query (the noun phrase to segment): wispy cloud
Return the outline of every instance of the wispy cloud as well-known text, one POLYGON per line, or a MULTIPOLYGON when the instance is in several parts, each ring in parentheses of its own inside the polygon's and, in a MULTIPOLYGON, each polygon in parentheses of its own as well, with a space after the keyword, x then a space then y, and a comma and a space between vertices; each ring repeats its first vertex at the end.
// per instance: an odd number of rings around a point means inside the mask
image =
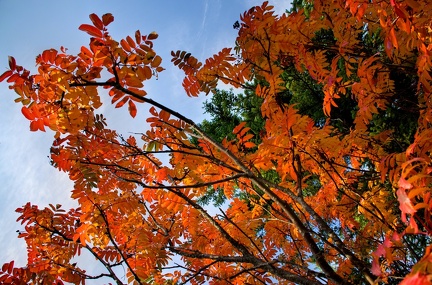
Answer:
POLYGON ((2 102, 0 109, 0 120, 8 123, 2 125, 0 136, 0 177, 2 178, 0 206, 1 212, 0 226, 3 230, 0 237, 3 253, 0 259, 0 265, 14 259, 18 265, 25 265, 26 260, 24 240, 18 240, 16 230, 20 229, 20 225, 15 222, 17 215, 14 210, 30 201, 44 208, 48 203, 63 204, 66 209, 75 205, 70 198, 70 191, 73 185, 65 173, 61 173, 49 164, 49 147, 52 141, 52 133, 29 133, 29 122, 19 113, 19 107, 12 102, 2 102))
POLYGON ((198 33, 198 39, 201 38, 202 35, 204 31, 206 24, 208 10, 209 4, 209 0, 205 0, 204 9, 203 15, 199 32, 198 33))
MULTIPOLYGON (((274 6, 274 11, 279 15, 280 15, 286 12, 285 11, 290 9, 292 0, 270 0, 268 4, 274 6)), ((261 0, 251 0, 249 1, 245 1, 246 5, 249 6, 248 8, 252 6, 262 5, 263 1, 261 0)))

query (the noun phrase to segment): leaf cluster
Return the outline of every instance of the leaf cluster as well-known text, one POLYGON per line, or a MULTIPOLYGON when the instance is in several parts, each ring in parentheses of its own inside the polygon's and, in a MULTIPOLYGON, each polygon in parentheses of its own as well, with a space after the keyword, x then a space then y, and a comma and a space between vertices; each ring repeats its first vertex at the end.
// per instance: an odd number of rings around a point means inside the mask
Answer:
POLYGON ((31 131, 52 130, 55 138, 51 150, 52 165, 68 174, 74 185, 71 196, 79 205, 77 209, 64 210, 58 205, 41 208, 30 203, 17 210, 24 228, 19 234, 28 246, 28 265, 17 269, 12 262, 1 267, 0 280, 6 284, 56 284, 64 282, 83 284, 88 280, 109 277, 117 284, 204 284, 361 284, 425 282, 431 280, 431 163, 432 79, 428 71, 432 68, 430 20, 431 1, 350 1, 296 1, 293 12, 277 15, 267 1, 241 14, 235 49, 225 48, 203 62, 184 51, 172 52, 172 63, 185 73, 183 86, 188 96, 216 92, 205 108, 212 118, 200 124, 147 96, 143 85, 164 70, 161 58, 154 49, 155 32, 143 36, 140 31, 119 41, 112 39, 107 27, 114 19, 112 15, 90 15, 91 24, 83 24, 79 28, 91 36, 90 45, 82 47, 77 55, 69 54, 65 48, 45 50, 36 58, 37 70, 34 75, 10 57, 8 70, 0 76, 18 95, 16 102, 22 104, 22 114, 29 120, 31 131), (97 111, 105 100, 119 108, 127 106, 131 117, 136 116, 139 104, 149 105, 147 117, 148 130, 124 137, 109 128, 104 116, 97 111), (83 251, 89 252, 103 268, 100 274, 90 275, 72 260, 83 251), (231 85, 236 91, 216 90, 218 82, 231 85), (126 273, 119 276, 118 267, 124 268, 126 273), (219 208, 209 206, 214 201, 219 208))

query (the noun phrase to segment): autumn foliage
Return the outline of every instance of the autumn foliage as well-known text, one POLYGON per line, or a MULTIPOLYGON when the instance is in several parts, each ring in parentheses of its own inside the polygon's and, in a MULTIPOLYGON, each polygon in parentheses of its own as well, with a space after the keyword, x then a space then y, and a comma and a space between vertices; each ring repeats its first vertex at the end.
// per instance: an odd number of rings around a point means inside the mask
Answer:
POLYGON ((25 228, 19 235, 27 242, 28 262, 27 267, 15 268, 12 262, 4 265, 0 273, 1 284, 83 284, 85 280, 109 277, 117 284, 202 284, 368 284, 389 283, 426 284, 432 280, 432 248, 429 243, 432 232, 431 209, 432 135, 431 34, 432 2, 426 0, 350 1, 310 1, 301 10, 277 16, 266 2, 242 14, 235 49, 225 48, 203 63, 186 51, 172 52, 172 63, 185 72, 183 87, 189 97, 212 92, 219 81, 238 89, 250 88, 250 82, 257 82, 254 92, 264 100, 260 108, 266 123, 258 145, 254 143, 246 121, 233 130, 235 140, 215 141, 189 118, 157 102, 157 93, 151 100, 145 91, 145 83, 163 71, 162 60, 152 46, 158 34, 135 34, 119 41, 110 36, 107 27, 114 19, 112 15, 90 15, 91 23, 78 27, 91 36, 89 47, 84 45, 78 55, 68 54, 66 48, 45 50, 36 58, 37 72, 32 74, 9 57, 9 69, 0 76, 19 95, 15 101, 22 104, 22 113, 30 122, 30 130, 52 130, 55 138, 51 150, 52 165, 67 173, 74 184, 71 197, 79 203, 79 208, 67 210, 58 205, 41 208, 29 203, 18 209, 19 221, 25 228), (294 104, 281 106, 276 97, 287 88, 283 73, 290 67, 312 78, 323 91, 322 106, 327 121, 320 123, 299 112, 294 104), (412 79, 413 109, 418 119, 411 141, 399 151, 394 151, 394 129, 373 127, 376 118, 391 108, 406 112, 399 104, 404 98, 398 91, 396 78, 408 74, 412 79), (148 108, 149 129, 141 134, 125 138, 107 127, 106 118, 97 110, 109 98, 116 108, 127 107, 132 117, 148 108), (341 132, 332 122, 332 113, 342 107, 342 97, 354 101, 352 124, 348 131, 341 132), (86 251, 105 268, 99 275, 89 275, 73 258, 86 251), (219 209, 197 202, 210 188, 222 191, 228 202, 219 209), (372 34, 381 42, 372 53, 363 46, 362 39, 372 34), (332 32, 332 43, 321 44, 315 38, 320 31, 332 32))

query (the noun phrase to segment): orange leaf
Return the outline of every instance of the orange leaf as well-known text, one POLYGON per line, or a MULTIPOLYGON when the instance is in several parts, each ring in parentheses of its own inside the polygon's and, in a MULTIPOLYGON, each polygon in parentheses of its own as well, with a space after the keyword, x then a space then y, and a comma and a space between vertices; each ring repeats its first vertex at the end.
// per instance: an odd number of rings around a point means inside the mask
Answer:
POLYGON ((35 119, 35 115, 30 111, 30 109, 25 106, 23 106, 21 110, 23 115, 29 120, 33 120, 35 119))
POLYGON ((235 134, 239 133, 242 128, 246 125, 246 122, 241 122, 240 124, 233 129, 233 134, 235 134))
POLYGON ((130 47, 135 48, 136 46, 135 42, 133 40, 130 36, 127 36, 126 39, 130 47))
POLYGON ((146 79, 150 79, 152 76, 152 72, 150 68, 148 66, 144 66, 143 69, 144 74, 146 79))
POLYGON ((150 33, 147 38, 150 40, 153 40, 158 38, 158 34, 157 33, 153 31, 153 32, 150 33))
POLYGON ((159 114, 160 119, 166 122, 166 120, 167 122, 170 116, 170 113, 169 113, 166 111, 162 110, 159 114))
POLYGON ((98 38, 102 38, 103 34, 102 34, 101 30, 100 30, 93 26, 88 24, 83 24, 79 26, 79 30, 86 32, 90 35, 98 38))
POLYGON ((131 48, 130 46, 125 39, 122 39, 120 42, 121 45, 124 50, 128 52, 131 52, 131 48))
POLYGON ((256 144, 252 142, 246 142, 243 144, 245 148, 252 148, 256 146, 256 144))
POLYGON ((157 67, 161 64, 162 60, 162 58, 158 55, 156 55, 151 63, 151 65, 153 68, 157 67))
POLYGON ((389 37, 391 41, 391 42, 396 49, 398 49, 398 44, 396 36, 394 29, 395 28, 391 28, 389 33, 389 37))
POLYGON ((198 96, 198 95, 200 91, 200 84, 198 80, 195 76, 191 75, 187 75, 189 76, 185 77, 182 83, 182 85, 184 88, 188 96, 198 96))
POLYGON ((81 49, 81 53, 86 56, 91 58, 93 57, 93 53, 87 48, 84 46, 82 46, 81 49))
POLYGON ((254 135, 252 134, 247 134, 249 135, 244 135, 246 136, 242 137, 242 141, 247 141, 254 137, 254 135))
POLYGON ((156 177, 156 182, 161 182, 167 178, 168 172, 167 174, 167 170, 166 168, 162 168, 160 169, 156 172, 155 178, 156 177))
MULTIPOLYGON (((248 127, 246 127, 242 129, 238 134, 241 138, 242 137, 251 129, 248 127)), ((249 139, 243 138, 244 140, 248 140, 249 139)))

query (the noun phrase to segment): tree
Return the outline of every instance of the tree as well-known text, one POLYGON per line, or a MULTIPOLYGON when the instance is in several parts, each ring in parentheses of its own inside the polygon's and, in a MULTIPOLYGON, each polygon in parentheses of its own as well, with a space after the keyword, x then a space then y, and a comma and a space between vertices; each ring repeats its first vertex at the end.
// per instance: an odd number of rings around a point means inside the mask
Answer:
POLYGON ((251 128, 251 131, 254 135, 255 143, 259 143, 259 134, 264 128, 264 121, 261 115, 260 108, 262 103, 262 99, 258 97, 251 91, 257 85, 248 87, 252 89, 245 90, 245 94, 235 94, 232 90, 228 91, 215 89, 210 100, 205 101, 203 108, 205 113, 209 114, 211 116, 211 120, 205 120, 199 124, 201 129, 212 136, 216 141, 221 142, 226 138, 230 140, 235 139, 236 135, 231 132, 235 127, 242 122, 247 122, 247 126, 251 128))
POLYGON ((236 88, 250 89, 251 82, 257 82, 254 92, 261 98, 260 109, 266 126, 256 139, 244 121, 233 128, 233 137, 218 142, 187 117, 147 97, 142 84, 162 71, 161 59, 152 48, 157 33, 141 35, 140 31, 117 42, 108 34, 107 27, 113 20, 113 15, 89 15, 93 24, 83 24, 79 28, 92 36, 89 48, 83 46, 77 56, 67 54, 65 50, 47 50, 37 57, 38 73, 32 74, 9 57, 9 70, 0 76, 0 81, 6 80, 18 95, 16 101, 23 104, 22 114, 30 120, 30 130, 53 130, 55 139, 51 151, 52 166, 68 173, 75 185, 71 195, 81 207, 67 211, 57 204, 42 209, 29 203, 17 210, 26 229, 19 234, 28 244, 28 265, 23 268, 14 268, 13 262, 3 265, 0 280, 5 284, 58 284, 66 281, 77 284, 104 276, 110 277, 118 284, 128 283, 141 284, 211 283, 216 284, 362 284, 410 282, 430 282, 430 238, 431 130, 430 23, 432 7, 429 1, 377 2, 353 1, 310 1, 306 7, 285 15, 275 15, 268 3, 252 8, 241 16, 235 50, 225 48, 203 63, 186 51, 172 52, 172 62, 185 72, 184 89, 189 96, 212 92, 220 81, 236 88), (148 121, 151 129, 137 136, 123 137, 107 127, 104 116, 96 111, 101 105, 100 89, 105 89, 116 107, 127 105, 132 118, 136 115, 138 103, 150 105, 148 121), (281 94, 287 91, 286 73, 293 69, 310 77, 322 91, 322 109, 326 120, 318 123, 308 114, 303 114, 292 104, 281 101, 281 94), (72 259, 83 251, 90 252, 107 270, 96 276, 90 276, 72 259), (222 191, 228 204, 216 211, 197 202, 207 193, 209 187, 222 191), (416 118, 414 135, 400 139, 401 130, 384 122, 393 122, 392 116, 406 117, 416 118), (353 105, 352 121, 346 127, 335 125, 330 118, 349 104, 338 104, 345 99, 353 105), (360 40, 366 32, 384 43, 376 53, 368 54, 360 40), (402 79, 409 81, 416 91, 406 97, 395 93, 402 79), (326 45, 315 38, 326 30, 333 32, 326 45), (182 263, 174 264, 174 271, 166 271, 174 255, 181 257, 182 263), (124 282, 115 270, 121 265, 128 271, 124 282), (163 162, 168 153, 169 163, 163 162))

